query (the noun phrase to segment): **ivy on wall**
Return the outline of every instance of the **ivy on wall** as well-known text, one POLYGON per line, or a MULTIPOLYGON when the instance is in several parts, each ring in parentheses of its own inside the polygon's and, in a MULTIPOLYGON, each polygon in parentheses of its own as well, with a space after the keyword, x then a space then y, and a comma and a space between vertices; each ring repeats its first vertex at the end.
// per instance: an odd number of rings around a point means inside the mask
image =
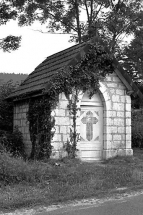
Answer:
POLYGON ((30 133, 32 145, 31 159, 40 158, 44 156, 50 157, 51 151, 52 149, 51 144, 51 140, 54 134, 51 132, 54 125, 54 120, 52 120, 51 111, 57 106, 59 99, 59 94, 64 93, 68 99, 69 103, 68 107, 72 116, 73 122, 73 128, 71 132, 70 140, 70 145, 71 147, 69 151, 74 158, 76 154, 76 147, 78 139, 78 135, 76 129, 76 121, 78 109, 77 105, 78 101, 78 96, 79 92, 83 92, 88 91, 90 98, 99 88, 99 81, 104 78, 107 74, 111 73, 115 70, 112 65, 112 57, 105 51, 103 47, 98 44, 91 44, 90 42, 88 51, 76 65, 72 66, 72 65, 62 69, 57 73, 53 75, 49 82, 45 85, 45 89, 43 91, 43 96, 36 99, 31 99, 29 103, 28 120, 30 124, 30 133))
POLYGON ((47 95, 43 95, 43 96, 35 98, 30 99, 29 104, 29 110, 27 114, 27 118, 29 122, 29 124, 30 138, 32 143, 32 147, 30 159, 42 159, 45 157, 49 158, 51 154, 52 151, 51 140, 54 134, 51 130, 54 126, 54 120, 51 114, 52 108, 52 101, 47 95))

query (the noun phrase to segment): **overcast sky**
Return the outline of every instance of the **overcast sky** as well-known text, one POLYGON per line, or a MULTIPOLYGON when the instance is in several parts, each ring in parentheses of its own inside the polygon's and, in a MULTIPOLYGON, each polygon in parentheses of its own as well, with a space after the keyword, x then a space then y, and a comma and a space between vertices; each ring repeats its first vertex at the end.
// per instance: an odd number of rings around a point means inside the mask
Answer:
POLYGON ((47 57, 57 52, 65 49, 75 44, 73 43, 69 43, 68 41, 71 35, 67 35, 43 34, 37 31, 33 31, 32 29, 41 29, 41 27, 38 23, 33 26, 23 27, 18 27, 16 22, 12 21, 11 21, 6 25, 0 26, 0 38, 10 35, 18 36, 22 36, 22 39, 21 46, 17 51, 13 51, 10 53, 6 53, 1 50, 0 51, 0 72, 13 73, 23 73, 28 74, 32 72, 35 68, 37 66, 47 57))

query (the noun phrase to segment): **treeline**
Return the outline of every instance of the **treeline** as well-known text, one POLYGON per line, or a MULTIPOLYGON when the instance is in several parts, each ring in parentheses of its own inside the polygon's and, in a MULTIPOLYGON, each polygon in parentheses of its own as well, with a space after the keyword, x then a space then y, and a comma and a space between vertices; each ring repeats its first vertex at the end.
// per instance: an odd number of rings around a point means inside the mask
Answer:
POLYGON ((27 77, 29 75, 25 74, 22 74, 18 73, 20 74, 10 73, 0 73, 0 86, 4 83, 8 82, 8 81, 12 80, 13 84, 19 83, 19 84, 24 81, 27 77))

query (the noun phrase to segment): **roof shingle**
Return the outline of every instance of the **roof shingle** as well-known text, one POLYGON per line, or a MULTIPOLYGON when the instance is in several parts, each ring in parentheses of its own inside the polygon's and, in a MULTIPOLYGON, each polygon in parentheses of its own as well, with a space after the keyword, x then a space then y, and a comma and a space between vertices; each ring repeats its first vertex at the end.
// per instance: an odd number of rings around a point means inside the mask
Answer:
POLYGON ((85 43, 80 44, 76 45, 64 50, 50 56, 45 59, 42 63, 38 65, 35 69, 26 79, 10 96, 9 98, 18 97, 25 94, 30 94, 31 92, 35 92, 43 89, 43 85, 49 81, 51 77, 52 76, 60 69, 67 65, 68 64, 70 60, 72 60, 75 56, 80 50, 82 48, 85 46, 85 43))

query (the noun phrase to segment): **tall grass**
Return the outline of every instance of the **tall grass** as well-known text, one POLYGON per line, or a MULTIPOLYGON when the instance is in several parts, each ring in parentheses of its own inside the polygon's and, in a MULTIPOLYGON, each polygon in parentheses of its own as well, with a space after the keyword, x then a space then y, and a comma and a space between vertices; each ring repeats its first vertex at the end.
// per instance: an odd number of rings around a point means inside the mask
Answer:
POLYGON ((113 158, 101 163, 87 163, 72 159, 65 159, 61 161, 53 161, 51 160, 46 163, 42 162, 34 162, 24 161, 20 158, 13 158, 10 154, 4 153, 0 154, 0 179, 1 185, 5 185, 0 188, 0 208, 5 209, 13 209, 26 206, 42 204, 47 205, 58 202, 93 197, 103 194, 107 194, 110 190, 125 186, 128 187, 139 184, 143 184, 143 180, 137 180, 133 176, 133 171, 136 170, 143 171, 143 157, 139 151, 134 157, 121 157, 113 158), (55 163, 58 162, 58 165, 55 163))
POLYGON ((50 170, 50 166, 41 164, 40 162, 26 162, 21 158, 17 158, 10 156, 12 155, 6 152, 2 152, 4 153, 0 153, 0 181, 1 183, 6 185, 8 184, 12 184, 22 182, 26 182, 30 183, 35 182, 41 182, 45 176, 49 168, 50 170))

